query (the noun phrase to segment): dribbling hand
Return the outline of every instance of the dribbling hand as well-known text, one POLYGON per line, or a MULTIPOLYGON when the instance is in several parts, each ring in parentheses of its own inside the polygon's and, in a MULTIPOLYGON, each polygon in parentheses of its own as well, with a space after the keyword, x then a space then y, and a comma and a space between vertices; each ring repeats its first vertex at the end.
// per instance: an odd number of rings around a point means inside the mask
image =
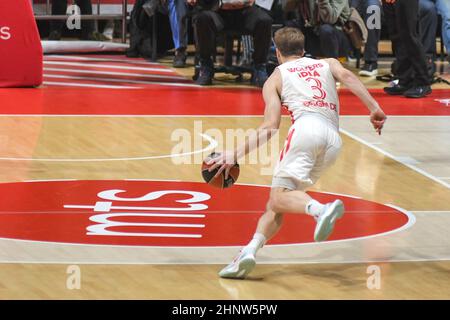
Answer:
POLYGON ((381 131, 387 118, 385 114, 381 109, 377 109, 377 110, 372 112, 370 115, 370 120, 374 128, 379 135, 381 135, 381 131))
POLYGON ((214 178, 217 178, 224 170, 225 172, 225 179, 227 179, 230 171, 232 167, 234 167, 236 163, 236 157, 233 151, 226 151, 213 158, 209 158, 205 159, 205 163, 210 166, 209 170, 207 171, 211 172, 217 168, 219 168, 214 178))

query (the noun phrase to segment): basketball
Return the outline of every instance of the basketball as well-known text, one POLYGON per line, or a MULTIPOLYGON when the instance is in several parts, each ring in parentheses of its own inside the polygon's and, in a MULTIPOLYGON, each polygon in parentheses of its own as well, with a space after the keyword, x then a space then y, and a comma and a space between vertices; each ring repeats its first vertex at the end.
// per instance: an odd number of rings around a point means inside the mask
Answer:
MULTIPOLYGON (((207 170, 211 167, 204 162, 202 164, 202 176, 205 181, 210 185, 214 187, 220 188, 222 189, 231 187, 237 180, 239 176, 240 169, 237 163, 232 167, 229 173, 228 178, 225 179, 225 172, 222 172, 222 174, 215 178, 214 177, 217 173, 220 167, 210 172, 207 170)), ((206 158, 212 158, 216 157, 220 155, 220 153, 212 153, 206 158)))

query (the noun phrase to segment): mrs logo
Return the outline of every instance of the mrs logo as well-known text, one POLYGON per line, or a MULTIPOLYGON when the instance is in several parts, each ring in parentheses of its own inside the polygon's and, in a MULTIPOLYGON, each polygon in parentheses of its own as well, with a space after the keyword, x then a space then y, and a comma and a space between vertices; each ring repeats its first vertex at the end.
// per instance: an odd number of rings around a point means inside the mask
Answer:
MULTIPOLYGON (((3 196, 0 206, 0 238, 50 243, 91 245, 171 247, 240 246, 248 241, 260 216, 270 192, 270 188, 251 185, 236 185, 229 191, 214 188, 202 182, 171 181, 83 180, 71 181, 38 181, 23 183, 0 183, 0 192, 3 196)), ((348 211, 363 210, 373 211, 362 218, 357 215, 349 215, 340 227, 338 240, 373 235, 404 228, 409 219, 405 214, 393 208, 359 199, 343 197, 348 211), (355 234, 352 224, 356 219, 359 223, 367 221, 367 225, 372 227, 355 234), (373 223, 382 218, 383 223, 373 223)), ((288 222, 282 229, 279 237, 274 238, 272 244, 288 244, 311 243, 314 229, 307 216, 299 215, 290 215, 286 217, 288 222)), ((328 202, 336 196, 318 193, 311 193, 323 202, 328 202)), ((75 269, 68 274, 73 277, 77 274, 75 269)), ((72 284, 77 282, 71 278, 72 284)))
POLYGON ((0 26, 0 40, 10 40, 12 36, 11 34, 10 27, 6 26, 0 26))
POLYGON ((116 189, 99 192, 97 196, 102 200, 92 205, 63 205, 67 209, 92 209, 94 213, 100 212, 91 216, 89 220, 96 223, 87 227, 87 235, 96 236, 123 236, 146 237, 187 238, 202 238, 201 231, 194 234, 179 233, 177 232, 168 233, 142 232, 142 227, 175 228, 179 229, 186 228, 197 228, 202 229, 206 225, 199 223, 170 223, 148 222, 150 220, 165 218, 187 218, 199 221, 206 216, 203 214, 192 214, 192 212, 196 212, 208 209, 208 206, 202 202, 209 200, 211 196, 202 192, 179 190, 168 190, 156 191, 148 193, 142 197, 128 198, 121 197, 116 195, 127 191, 116 189), (167 195, 174 195, 181 196, 183 200, 175 200, 174 207, 164 206, 152 206, 151 203, 167 195), (146 202, 150 202, 150 206, 125 206, 123 202, 146 202), (141 232, 132 232, 131 229, 141 229, 141 232), (121 210, 119 211, 111 212, 111 210, 121 210), (178 204, 185 204, 183 207, 178 204), (144 218, 146 222, 142 222, 144 218))

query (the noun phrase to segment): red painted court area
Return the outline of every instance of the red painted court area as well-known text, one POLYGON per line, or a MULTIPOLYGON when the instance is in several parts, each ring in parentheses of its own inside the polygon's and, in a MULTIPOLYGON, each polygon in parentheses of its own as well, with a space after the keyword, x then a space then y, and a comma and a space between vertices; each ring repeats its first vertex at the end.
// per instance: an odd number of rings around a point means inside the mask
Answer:
MULTIPOLYGON (((0 89, 0 114, 34 114, 57 115, 238 115, 263 115, 264 105, 261 95, 261 91, 257 89, 193 88, 181 87, 168 87, 155 85, 144 89, 123 89, 119 90, 88 88, 58 88, 20 89, 0 89)), ((430 96, 422 99, 410 99, 402 97, 392 97, 385 94, 379 89, 372 89, 371 92, 388 115, 414 115, 450 116, 450 107, 436 100, 450 99, 450 94, 448 90, 434 90, 430 96)), ((340 91, 341 115, 367 115, 367 110, 350 91, 344 89, 340 91)))
MULTIPOLYGON (((236 185, 226 190, 211 187, 204 183, 160 181, 62 181, 0 184, 0 190, 4 199, 0 204, 0 238, 5 238, 38 241, 68 243, 108 245, 173 246, 235 246, 245 244, 253 233, 258 219, 264 210, 269 193, 269 187, 242 185, 236 185)), ((346 208, 346 214, 336 225, 335 231, 329 240, 342 240, 375 235, 395 230, 405 226, 409 218, 400 211, 384 205, 360 199, 323 193, 311 192, 312 196, 324 203, 338 197, 344 201, 346 208)), ((315 223, 313 218, 303 214, 287 214, 281 231, 269 244, 291 244, 312 242, 315 223)))

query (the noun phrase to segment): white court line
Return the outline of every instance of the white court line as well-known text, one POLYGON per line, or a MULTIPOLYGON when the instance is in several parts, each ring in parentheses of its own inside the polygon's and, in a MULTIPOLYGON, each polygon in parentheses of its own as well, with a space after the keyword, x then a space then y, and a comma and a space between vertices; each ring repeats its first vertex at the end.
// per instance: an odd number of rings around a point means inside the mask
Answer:
MULTIPOLYGON (((145 89, 145 87, 137 86, 135 87, 121 86, 105 85, 87 84, 68 82, 56 82, 44 81, 43 84, 46 85, 62 86, 85 87, 97 88, 116 89, 145 89)), ((159 82, 155 82, 151 85, 169 86, 184 87, 190 87, 201 88, 203 87, 199 85, 186 83, 187 84, 181 83, 159 82)), ((167 118, 167 115, 163 116, 167 118)))
MULTIPOLYGON (((109 81, 114 82, 143 84, 151 85, 170 86, 193 87, 200 87, 198 84, 170 82, 144 81, 137 80, 115 79, 99 78, 89 77, 85 77, 58 75, 53 75, 45 74, 43 78, 54 78, 75 79, 89 81, 109 81)), ((112 89, 119 89, 130 88, 126 86, 117 86, 112 89)), ((88 86, 99 87, 103 85, 90 84, 86 84, 88 86)), ((144 87, 131 87, 134 89, 144 89, 144 87)), ((68 85, 74 84, 71 82, 67 82, 68 85)), ((178 80, 185 79, 183 78, 178 78, 178 80)), ((65 82, 61 82, 61 84, 66 84, 65 82)), ((44 82, 45 84, 50 82, 44 82)))
MULTIPOLYGON (((174 211, 174 208, 156 207, 144 207, 122 206, 111 206, 104 210, 108 210, 110 209, 115 210, 126 210, 147 211, 153 210, 162 211, 174 211)), ((62 207, 70 209, 90 209, 94 211, 95 212, 107 212, 102 210, 101 211, 97 210, 96 211, 97 206, 87 205, 65 205, 62 207)), ((194 207, 187 207, 185 208, 176 208, 176 211, 192 211, 194 207)), ((137 212, 136 216, 141 214, 139 214, 137 212)))
MULTIPOLYGON (((86 77, 80 76, 56 75, 58 74, 44 74, 44 78, 57 78, 66 79, 81 80, 105 82, 116 82, 126 84, 128 83, 133 84, 148 84, 146 85, 159 84, 173 85, 176 83, 165 83, 152 81, 134 80, 125 79, 111 78, 86 77)), ((179 78, 182 79, 184 78, 179 78)))
POLYGON ((66 83, 62 82, 58 82, 44 81, 43 83, 44 85, 55 86, 61 86, 82 87, 98 88, 111 89, 141 89, 142 87, 121 86, 105 85, 88 84, 78 83, 68 82, 66 83))
MULTIPOLYGON (((139 226, 152 227, 164 227, 185 228, 205 228, 205 224, 183 224, 177 223, 179 224, 171 223, 139 223, 139 226)), ((121 222, 119 223, 123 226, 127 226, 128 222, 121 222)), ((98 234, 94 232, 91 232, 86 234, 90 235, 98 235, 98 234)), ((130 222, 130 224, 134 225, 134 223, 130 222)), ((111 221, 112 224, 115 221, 111 221)), ((119 213, 122 215, 122 212, 119 213)), ((132 215, 135 216, 139 216, 137 215, 132 215)), ((149 215, 144 215, 147 216, 149 215)), ((93 221, 96 222, 98 221, 93 221)))
MULTIPOLYGON (((198 234, 174 234, 154 233, 133 233, 133 235, 141 237, 149 237, 168 238, 202 238, 202 235, 198 234)), ((115 236, 119 236, 122 234, 119 232, 115 232, 115 236)), ((97 235, 96 233, 92 233, 88 232, 87 235, 97 235)), ((123 233, 124 236, 129 235, 129 233, 123 233)))
POLYGON ((341 128, 340 131, 341 132, 353 139, 361 143, 362 144, 367 146, 396 161, 413 170, 420 174, 421 174, 434 181, 450 189, 450 184, 449 184, 445 182, 417 167, 411 164, 409 164, 403 161, 397 157, 386 151, 378 147, 373 145, 361 138, 341 128))
MULTIPOLYGON (((368 142, 345 130, 340 127, 340 131, 357 141, 371 148, 396 161, 438 183, 450 189, 450 184, 447 183, 415 166, 403 163, 397 160, 395 156, 368 142)), ((95 117, 128 118, 126 117, 133 118, 133 117, 140 118, 166 118, 168 115, 94 115, 84 114, 76 115, 72 114, 58 115, 46 114, 48 115, 34 114, 0 114, 0 117, 95 117)), ((231 118, 261 118, 261 115, 169 115, 169 116, 173 118, 218 118, 222 117, 231 118)), ((369 117, 367 116, 343 116, 346 117, 369 117)), ((396 117, 410 117, 408 116, 393 116, 396 117)), ((282 116, 287 118, 290 116, 284 115, 282 116)), ((450 117, 450 116, 437 116, 440 117, 450 117)), ((424 116, 427 117, 437 117, 435 116, 424 116)), ((421 115, 416 117, 422 117, 421 115)))
POLYGON ((140 61, 121 59, 100 58, 88 57, 75 56, 55 55, 45 55, 43 60, 48 61, 50 60, 45 60, 45 58, 49 57, 50 58, 55 58, 63 60, 71 60, 92 61, 104 61, 108 62, 125 63, 140 65, 158 66, 165 67, 164 65, 157 63, 150 62, 146 61, 140 61))
MULTIPOLYGON (((36 215, 53 215, 58 214, 69 215, 85 213, 91 213, 93 212, 79 211, 70 211, 66 210, 64 211, 6 211, 0 212, 0 215, 4 216, 5 215, 15 215, 19 214, 36 215)), ((202 219, 206 217, 204 214, 182 214, 174 213, 170 214, 162 213, 152 213, 146 212, 140 215, 146 217, 155 217, 178 218, 197 218, 202 219)), ((111 212, 114 214, 126 215, 139 216, 139 214, 132 212, 124 212, 111 212)), ((97 212, 97 214, 104 214, 101 212, 97 212)), ((111 214, 111 213, 104 213, 107 214, 111 214)), ((260 211, 257 212, 260 213, 260 211)))
POLYGON ((115 69, 128 70, 149 71, 158 71, 160 72, 176 74, 173 70, 169 69, 155 68, 151 68, 124 66, 109 65, 103 64, 90 64, 82 63, 70 62, 48 61, 44 61, 44 65, 65 65, 69 66, 88 67, 100 68, 115 69))
MULTIPOLYGON (((177 75, 169 75, 149 74, 137 73, 115 72, 103 71, 85 70, 65 68, 47 68, 47 67, 42 70, 47 71, 69 72, 76 73, 90 74, 113 75, 125 76, 136 77, 154 78, 163 79, 186 79, 185 77, 177 75)), ((44 76, 46 75, 44 72, 44 76)))
POLYGON ((164 155, 155 156, 135 157, 112 158, 108 158, 78 159, 66 159, 44 158, 27 158, 5 157, 0 157, 0 160, 19 161, 27 161, 50 162, 95 162, 118 161, 126 161, 145 160, 158 159, 179 157, 192 155, 202 153, 207 151, 212 150, 218 146, 218 142, 211 137, 205 134, 200 133, 200 136, 209 142, 209 145, 204 148, 200 150, 192 151, 183 153, 164 155))

